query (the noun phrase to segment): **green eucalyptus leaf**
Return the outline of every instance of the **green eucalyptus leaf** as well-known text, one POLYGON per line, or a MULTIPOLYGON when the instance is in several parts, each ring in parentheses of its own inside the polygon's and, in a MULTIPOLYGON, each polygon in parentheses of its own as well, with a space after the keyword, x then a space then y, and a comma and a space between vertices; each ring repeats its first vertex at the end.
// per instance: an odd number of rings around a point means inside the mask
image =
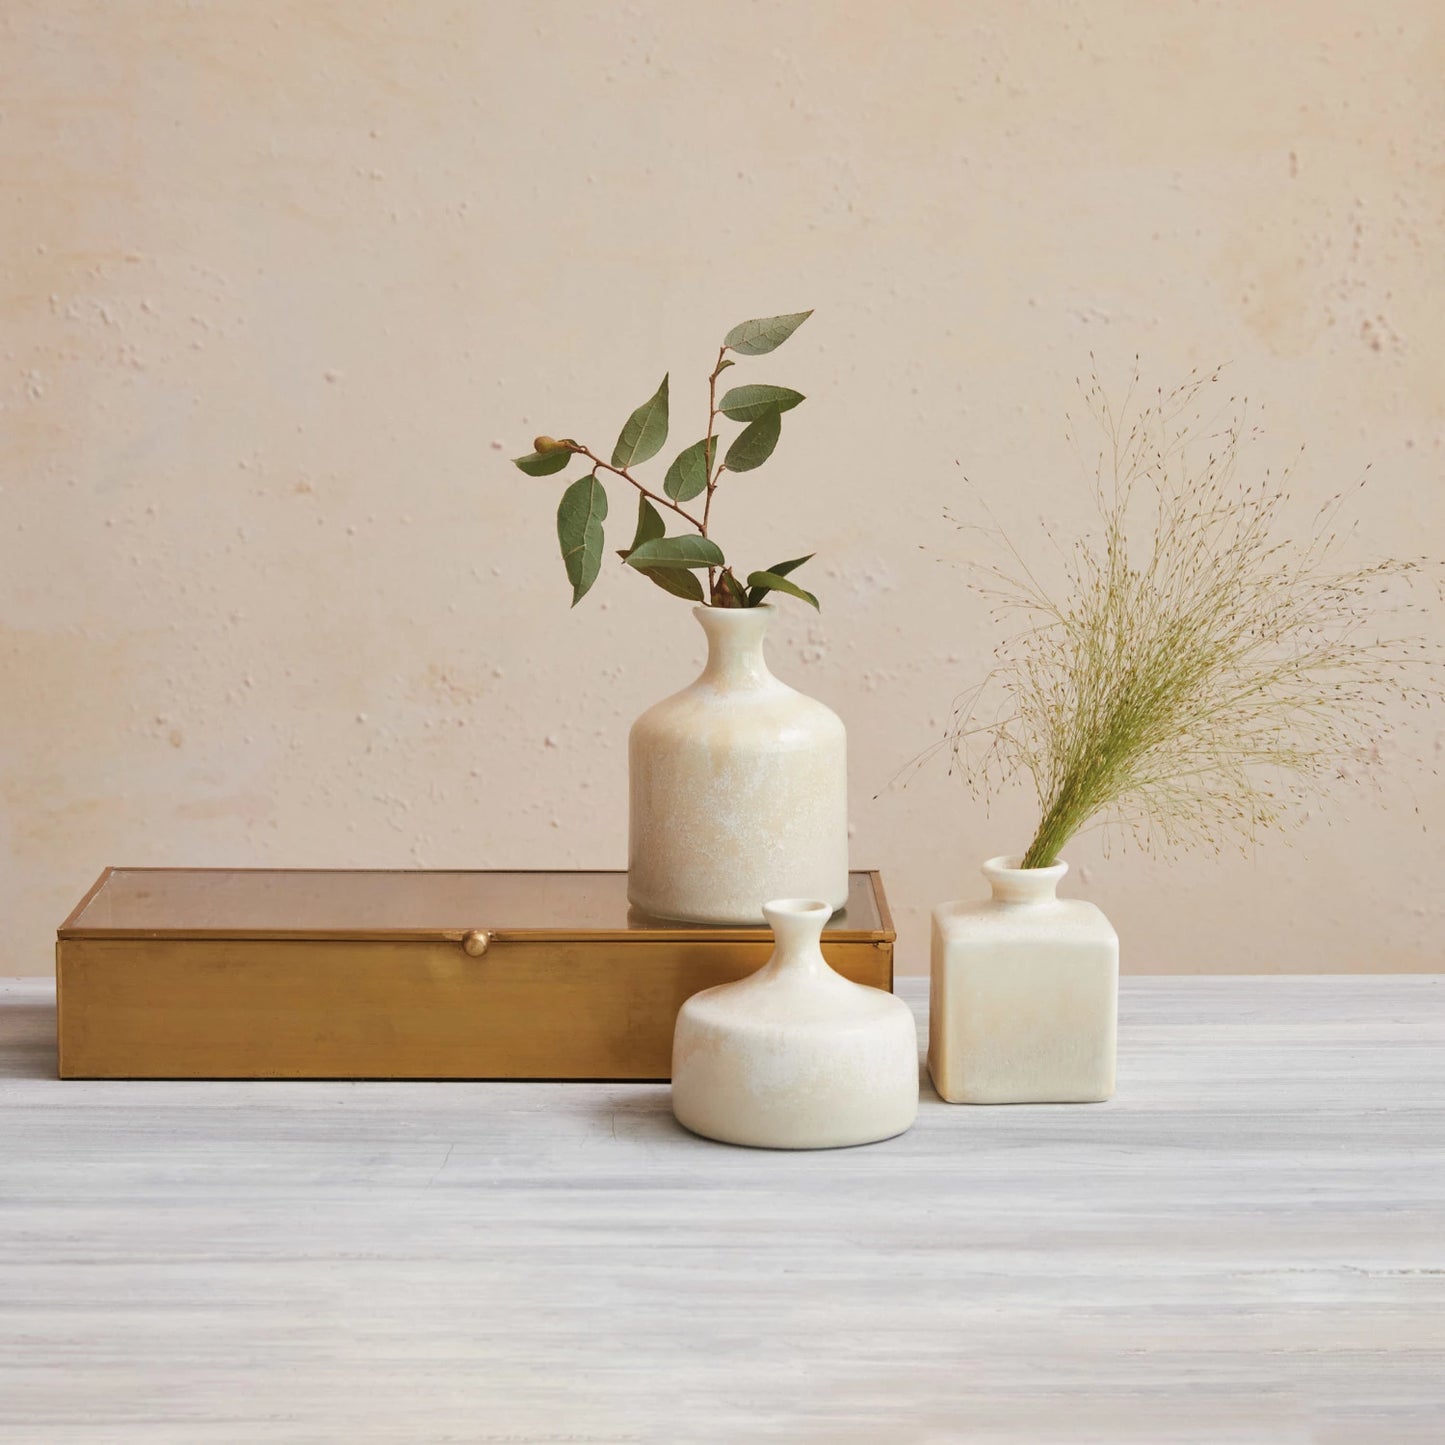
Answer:
POLYGON ((702 568, 724 565, 723 553, 712 540, 693 534, 685 535, 655 539, 643 543, 631 551, 627 559, 629 565, 640 569, 648 567, 671 568, 702 568))
POLYGON ((786 388, 759 384, 751 384, 728 390, 718 407, 721 412, 734 421, 751 422, 771 411, 784 412, 795 407, 805 399, 802 393, 786 388))
POLYGON ((806 554, 805 556, 793 559, 774 565, 764 570, 779 576, 787 576, 811 559, 815 554, 806 554))
POLYGON ((606 491, 595 475, 588 475, 571 484, 563 494, 557 514, 557 530, 567 575, 573 586, 573 607, 578 603, 595 582, 600 570, 604 541, 602 525, 608 510, 606 491))
POLYGON ((655 456, 665 443, 668 432, 669 406, 669 380, 666 374, 656 393, 646 402, 634 411, 625 425, 614 448, 611 460, 613 466, 623 468, 646 461, 655 456))
MULTIPOLYGON (((776 564, 766 570, 767 574, 781 577, 786 576, 811 559, 815 554, 808 555, 776 564)), ((769 588, 752 587, 748 595, 748 606, 757 606, 769 588)))
POLYGON ((725 337, 724 346, 742 355, 755 356, 771 352, 787 340, 813 312, 808 311, 746 321, 733 328, 725 337))
POLYGON ((645 495, 640 494, 636 529, 632 542, 627 549, 619 551, 618 555, 625 561, 636 548, 646 542, 665 536, 665 524, 660 514, 645 495))
MULTIPOLYGON (((672 567, 644 567, 636 569, 654 584, 673 595, 698 603, 704 600, 703 588, 693 571, 672 567)), ((635 550, 644 543, 661 539, 665 534, 665 524, 661 515, 646 496, 639 495, 638 517, 636 530, 631 546, 618 554, 625 562, 635 550)))
POLYGON ((667 496, 678 502, 687 501, 706 490, 717 443, 717 437, 699 441, 686 448, 674 459, 665 476, 663 489, 667 496))
POLYGON ((748 578, 749 588, 749 605, 757 605, 769 591, 780 591, 798 598, 812 605, 815 609, 820 610, 818 601, 814 595, 798 586, 786 577, 771 571, 758 571, 750 574, 748 578))
POLYGON ((736 365, 736 362, 729 358, 725 358, 720 361, 715 369, 714 376, 719 375, 723 370, 736 365))
POLYGON ((668 593, 695 603, 701 603, 705 600, 702 584, 694 571, 676 567, 643 567, 638 569, 640 573, 668 593))
POLYGON ((531 477, 542 477, 553 474, 564 469, 571 460, 572 452, 565 448, 545 453, 534 452, 525 456, 513 459, 513 464, 531 477))
POLYGON ((781 426, 781 412, 770 410, 747 426, 733 441, 725 456, 724 464, 728 471, 745 472, 762 465, 772 453, 779 439, 781 426))

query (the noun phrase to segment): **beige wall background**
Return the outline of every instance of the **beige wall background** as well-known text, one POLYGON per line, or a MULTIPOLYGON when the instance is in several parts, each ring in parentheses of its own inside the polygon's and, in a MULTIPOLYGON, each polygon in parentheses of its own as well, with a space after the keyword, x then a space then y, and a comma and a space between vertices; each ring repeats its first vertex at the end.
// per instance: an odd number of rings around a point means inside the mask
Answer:
MULTIPOLYGON (((960 552, 942 509, 967 504, 964 471, 1012 530, 1083 525, 1085 492, 1061 422, 1092 351, 1104 379, 1125 385, 1136 353, 1149 383, 1217 362, 1265 408, 1260 467, 1308 445, 1300 485, 1319 497, 1372 469, 1355 544, 1361 554, 1441 552, 1445 534, 1445 14, 1437 3, 940 3, 316 3, 11 0, 0 12, 0 679, 0 972, 47 972, 56 924, 105 864, 615 867, 625 864, 625 732, 631 717, 696 671, 702 638, 686 607, 614 567, 572 613, 552 530, 556 489, 507 465, 541 429, 609 447, 621 422, 670 369, 679 439, 703 416, 706 372, 724 330, 744 317, 816 307, 811 323, 750 375, 808 392, 771 464, 720 494, 723 544, 769 559, 815 550, 822 616, 780 606, 772 652, 776 672, 837 708, 851 729, 854 864, 883 868, 899 918, 904 969, 925 968, 928 907, 982 889, 977 862, 1019 844, 1030 822, 1022 793, 985 815, 940 765, 873 797, 942 730, 954 695, 983 672, 995 633, 958 571, 925 550, 960 552)), ((1437 712, 1382 746, 1357 787, 1254 856, 1157 861, 1081 839, 1071 880, 1111 914, 1133 971, 1424 970, 1442 966, 1445 719, 1437 712)))

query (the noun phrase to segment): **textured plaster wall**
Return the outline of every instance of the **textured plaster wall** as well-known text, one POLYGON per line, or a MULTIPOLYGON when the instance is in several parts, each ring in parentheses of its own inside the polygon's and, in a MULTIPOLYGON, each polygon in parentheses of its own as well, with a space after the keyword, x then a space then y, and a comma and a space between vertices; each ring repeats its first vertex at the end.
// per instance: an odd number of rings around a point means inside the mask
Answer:
MULTIPOLYGON (((770 466, 720 494, 721 539, 758 563, 815 549, 822 618, 784 606, 772 651, 777 672, 842 712, 851 732, 855 863, 886 870, 910 971, 925 967, 928 905, 981 889, 976 862, 1019 843, 1029 822, 1022 797, 985 816, 939 767, 874 800, 896 770, 933 739, 995 640, 981 606, 925 547, 957 550, 941 519, 966 473, 1011 528, 1083 521, 1082 483, 1060 423, 1092 350, 1104 378, 1124 383, 1136 351, 1149 381, 1227 359, 1233 384, 1266 402, 1263 463, 1308 442, 1302 482, 1322 494, 1372 468, 1358 552, 1445 552, 1445 16, 1436 0, 1362 4, 770 3, 175 3, 8 0, 0 25, 0 972, 47 971, 55 925, 105 863, 620 867, 625 861, 625 728, 634 714, 696 670, 701 636, 686 608, 616 569, 570 614, 553 535, 554 488, 506 465, 538 429, 610 442, 620 422, 670 368, 680 437, 696 430, 713 346, 742 317, 812 306, 818 315, 754 376, 807 391, 770 466)), ((1379 796, 1353 791, 1259 856, 1160 863, 1077 843, 1074 877, 1115 919, 1134 971, 1416 969, 1442 966, 1442 716, 1378 757, 1379 796)))

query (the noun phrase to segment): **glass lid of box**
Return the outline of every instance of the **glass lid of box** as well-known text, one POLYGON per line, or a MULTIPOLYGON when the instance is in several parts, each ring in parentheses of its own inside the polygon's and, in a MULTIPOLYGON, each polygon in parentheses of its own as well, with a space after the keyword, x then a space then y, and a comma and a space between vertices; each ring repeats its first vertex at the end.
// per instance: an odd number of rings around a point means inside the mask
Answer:
MULTIPOLYGON (((60 930, 60 936, 381 937, 426 937, 479 928, 544 936, 642 935, 667 933, 706 936, 766 935, 765 927, 688 924, 647 917, 628 905, 625 871, 429 871, 115 868, 108 871, 60 930)), ((893 935, 873 873, 853 872, 847 905, 826 925, 829 933, 860 936, 893 935)))

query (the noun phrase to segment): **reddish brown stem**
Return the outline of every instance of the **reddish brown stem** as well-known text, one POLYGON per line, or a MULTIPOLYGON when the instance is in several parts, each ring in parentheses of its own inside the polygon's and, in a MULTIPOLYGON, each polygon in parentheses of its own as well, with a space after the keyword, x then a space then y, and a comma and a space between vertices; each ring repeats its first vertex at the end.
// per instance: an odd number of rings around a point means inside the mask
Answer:
POLYGON ((572 449, 578 454, 583 455, 594 463, 594 469, 598 468, 611 472, 629 483, 650 500, 679 514, 703 535, 706 535, 705 524, 670 499, 653 492, 636 479, 624 468, 619 468, 605 462, 588 448, 580 445, 574 445, 572 449))
MULTIPOLYGON (((712 470, 711 459, 716 413, 716 383, 722 369, 727 347, 723 346, 719 351, 717 362, 709 378, 709 397, 707 431, 704 450, 705 466, 709 471, 707 483, 701 532, 704 537, 708 535, 711 501, 722 467, 712 470)), ((710 596, 716 584, 716 569, 708 568, 710 596)))

